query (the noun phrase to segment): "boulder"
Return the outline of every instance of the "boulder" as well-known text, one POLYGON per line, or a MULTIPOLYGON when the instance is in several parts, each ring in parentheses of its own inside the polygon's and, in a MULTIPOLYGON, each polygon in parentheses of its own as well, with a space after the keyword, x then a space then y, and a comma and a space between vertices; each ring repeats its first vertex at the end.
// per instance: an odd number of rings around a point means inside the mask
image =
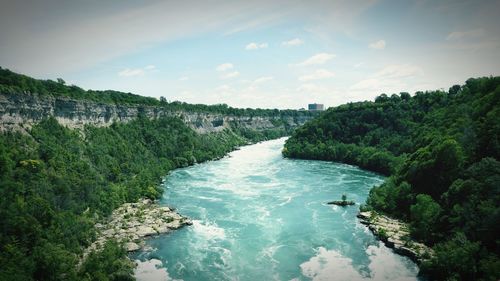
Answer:
POLYGON ((131 242, 127 242, 126 244, 125 242, 125 247, 128 252, 136 251, 140 249, 141 248, 137 243, 131 242))
POLYGON ((139 226, 137 230, 137 235, 141 237, 144 237, 154 235, 158 233, 152 228, 153 227, 147 226, 141 225, 143 226, 139 226))

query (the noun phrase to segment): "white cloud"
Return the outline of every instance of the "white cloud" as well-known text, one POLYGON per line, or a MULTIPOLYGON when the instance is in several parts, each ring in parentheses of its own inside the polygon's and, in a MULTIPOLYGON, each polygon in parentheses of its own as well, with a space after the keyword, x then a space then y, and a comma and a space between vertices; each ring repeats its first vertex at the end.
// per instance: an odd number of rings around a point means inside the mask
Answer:
POLYGON ((189 77, 185 76, 180 77, 178 80, 181 81, 185 81, 189 80, 189 77))
POLYGON ((173 280, 169 274, 167 270, 163 265, 161 261, 156 259, 152 259, 143 262, 139 260, 135 260, 137 266, 134 270, 134 275, 139 277, 139 279, 144 280, 173 280))
POLYGON ((134 68, 136 69, 126 68, 124 69, 119 72, 118 73, 119 76, 123 77, 127 77, 140 76, 146 74, 146 72, 151 71, 156 69, 157 68, 153 65, 149 65, 142 68, 134 68))
POLYGON ((334 54, 324 53, 320 53, 311 57, 300 63, 296 64, 298 66, 302 66, 319 65, 324 64, 330 60, 336 57, 334 54))
POLYGON ((240 73, 238 71, 235 71, 231 72, 225 73, 219 77, 222 79, 228 79, 233 78, 239 76, 240 73))
POLYGON ((414 81, 410 80, 423 75, 423 70, 418 66, 407 64, 402 64, 400 65, 388 65, 367 78, 356 83, 350 87, 350 90, 363 92, 364 97, 367 94, 377 95, 383 93, 392 93, 402 91, 407 91, 409 87, 408 81, 414 81))
POLYGON ((385 40, 379 40, 375 42, 369 44, 369 48, 378 50, 382 50, 385 49, 386 45, 386 44, 385 40))
POLYGON ((358 63, 353 66, 354 68, 358 68, 364 65, 364 62, 360 62, 358 63))
POLYGON ((482 29, 474 29, 476 30, 460 31, 455 31, 450 33, 446 38, 446 40, 451 41, 456 40, 469 39, 474 38, 481 37, 485 35, 485 31, 482 29))
POLYGON ((326 88, 313 83, 307 83, 301 85, 296 89, 298 92, 309 93, 323 93, 327 92, 327 90, 326 88))
MULTIPOLYGON (((274 80, 274 77, 270 76, 262 76, 264 77, 260 77, 252 81, 251 83, 245 90, 249 92, 252 92, 258 89, 260 85, 268 82, 274 80)), ((248 82, 250 81, 246 81, 244 82, 248 82)))
MULTIPOLYGON (((244 31, 254 29, 265 26, 271 25, 278 20, 283 17, 283 14, 279 12, 274 12, 266 16, 260 12, 258 17, 252 17, 249 19, 235 25, 231 25, 231 29, 224 33, 224 36, 228 36, 244 31)), ((271 3, 267 2, 267 3, 272 5, 271 3)))
POLYGON ((225 63, 218 65, 216 68, 216 70, 222 72, 232 69, 234 67, 233 64, 229 63, 225 63))
POLYGON ((389 65, 385 67, 376 73, 375 72, 374 77, 381 78, 402 78, 421 75, 423 74, 423 70, 419 67, 414 65, 406 64, 402 64, 398 65, 389 65))
POLYGON ((257 43, 253 42, 246 45, 245 49, 248 50, 256 50, 266 48, 268 47, 268 43, 257 43))
POLYGON ((305 75, 299 77, 299 81, 303 81, 304 82, 313 80, 317 80, 329 78, 333 77, 336 75, 334 73, 324 69, 320 69, 311 74, 305 75))
POLYGON ((128 68, 124 69, 118 73, 119 76, 126 77, 137 76, 144 75, 144 70, 142 69, 131 69, 128 68))
POLYGON ((395 85, 402 85, 400 82, 378 78, 369 78, 360 81, 350 87, 351 90, 372 91, 376 91, 380 93, 387 91, 388 88, 394 88, 395 85))
POLYGON ((227 72, 235 67, 230 63, 223 63, 216 67, 216 70, 219 72, 223 72, 220 77, 222 79, 228 79, 233 78, 239 76, 240 73, 237 71, 227 72))
POLYGON ((267 77, 262 77, 258 78, 252 82, 255 84, 260 84, 270 81, 274 79, 274 77, 270 76, 265 76, 267 77))
POLYGON ((223 85, 222 85, 216 88, 215 90, 218 92, 227 92, 231 90, 232 89, 229 85, 225 84, 223 85))
POLYGON ((293 38, 295 39, 290 39, 292 40, 282 42, 282 45, 287 47, 296 46, 302 45, 304 43, 301 39, 297 38, 293 38))
POLYGON ((0 10, 0 38, 10 38, 0 43, 0 60, 4 66, 12 66, 24 72, 46 76, 49 73, 63 73, 87 68, 128 54, 146 50, 161 44, 196 34, 223 28, 229 25, 234 25, 255 16, 255 14, 247 14, 237 19, 231 16, 243 13, 249 5, 234 2, 222 6, 211 3, 199 2, 196 7, 188 3, 173 3, 169 1, 158 1, 129 5, 123 5, 118 3, 110 4, 104 9, 98 5, 61 1, 53 1, 27 11, 22 3, 12 3, 0 10), (39 30, 32 30, 32 21, 38 13, 46 15, 43 20, 37 22, 39 30), (62 16, 54 12, 56 7, 69 12, 62 16), (48 38, 57 38, 57 40, 45 40, 48 38))

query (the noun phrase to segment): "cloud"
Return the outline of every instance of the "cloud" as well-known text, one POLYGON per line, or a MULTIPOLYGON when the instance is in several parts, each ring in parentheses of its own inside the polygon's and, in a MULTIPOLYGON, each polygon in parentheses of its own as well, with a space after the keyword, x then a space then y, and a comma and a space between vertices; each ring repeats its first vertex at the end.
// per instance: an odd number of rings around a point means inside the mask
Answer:
POLYGON ((234 68, 233 64, 229 63, 224 63, 217 66, 216 69, 219 72, 223 72, 221 76, 219 77, 222 79, 228 79, 233 78, 239 76, 240 73, 237 71, 228 72, 228 70, 230 70, 234 68))
POLYGON ((262 77, 258 78, 252 82, 254 83, 252 84, 260 84, 270 81, 274 79, 274 77, 270 76, 265 76, 267 77, 262 77))
POLYGON ((241 74, 237 71, 234 71, 232 72, 225 73, 219 77, 222 79, 228 79, 236 77, 240 75, 241 74))
POLYGON ((149 65, 142 68, 134 68, 136 69, 126 68, 124 69, 119 72, 118 71, 118 76, 125 77, 141 76, 145 74, 149 71, 155 70, 157 68, 153 65, 149 65))
POLYGON ((189 77, 185 76, 180 77, 178 80, 181 81, 185 81, 189 80, 189 77))
POLYGON ((266 48, 268 47, 268 43, 257 43, 253 42, 246 45, 245 49, 248 50, 256 50, 266 48))
POLYGON ((408 90, 408 83, 409 79, 413 79, 422 75, 423 75, 423 70, 418 66, 407 64, 401 64, 399 65, 388 65, 367 78, 356 83, 350 87, 350 90, 365 92, 369 92, 377 95, 386 92, 397 92, 405 90, 408 90))
POLYGON ((312 93, 322 93, 327 91, 328 90, 324 87, 320 86, 316 84, 310 83, 300 85, 296 90, 299 92, 312 93))
POLYGON ((139 277, 139 279, 144 280, 173 280, 169 275, 167 269, 163 265, 161 261, 156 259, 153 259, 145 261, 135 260, 137 266, 134 270, 134 275, 139 277))
POLYGON ((470 39, 484 36, 485 35, 485 31, 482 29, 474 29, 476 30, 460 31, 455 31, 450 33, 446 38, 446 40, 450 41, 466 39, 470 39))
MULTIPOLYGON (((252 92, 258 89, 260 85, 268 82, 274 80, 274 77, 270 76, 262 76, 264 77, 260 77, 254 80, 251 83, 246 89, 246 91, 251 92, 252 92)), ((244 82, 248 82, 250 81, 246 81, 244 82)))
POLYGON ((282 42, 282 45, 287 47, 298 46, 303 44, 304 42, 300 39, 298 38, 294 38, 296 39, 290 39, 292 40, 282 42))
POLYGON ((327 53, 320 53, 311 57, 300 63, 296 64, 298 66, 302 66, 319 65, 324 64, 330 60, 336 57, 336 55, 327 53))
POLYGON ((354 65, 353 66, 354 68, 358 68, 364 65, 364 62, 361 62, 357 63, 354 65))
POLYGON ((381 78, 402 78, 421 75, 423 74, 423 71, 420 67, 408 64, 401 64, 399 65, 389 65, 385 67, 376 73, 375 72, 374 77, 381 78))
MULTIPOLYGON (((279 12, 274 12, 268 15, 266 15, 261 13, 258 17, 253 17, 240 23, 231 26, 230 30, 225 32, 223 36, 227 36, 244 31, 254 29, 261 27, 270 25, 282 18, 283 14, 279 12)), ((272 4, 268 2, 268 4, 272 4)))
POLYGON ((223 85, 222 85, 216 88, 215 90, 218 92, 227 92, 233 89, 229 86, 230 85, 225 84, 223 85))
MULTIPOLYGON (((496 36, 492 33, 487 33, 484 29, 481 28, 477 29, 462 31, 455 31, 448 34, 446 38, 447 43, 443 46, 449 51, 472 51, 479 55, 480 54, 483 56, 491 56, 491 52, 499 53, 497 52, 500 47, 500 38, 498 35, 496 36)), ((481 66, 480 68, 484 74, 490 74, 495 72, 484 71, 485 67, 481 66)), ((492 61, 491 57, 484 57, 482 58, 489 62, 492 61)), ((470 74, 470 65, 465 68, 466 70, 467 68, 470 74)), ((464 58, 460 58, 461 61, 464 58)), ((469 73, 467 76, 471 76, 469 73)), ((474 60, 476 63, 477 59, 474 60)))
POLYGON ((316 70, 313 74, 305 75, 299 77, 299 81, 303 81, 304 82, 313 80, 317 80, 329 78, 333 77, 336 75, 334 73, 324 69, 318 69, 320 70, 316 70))
POLYGON ((386 45, 386 44, 385 40, 379 40, 375 42, 369 44, 369 48, 378 50, 382 50, 385 49, 386 45))
POLYGON ((247 11, 249 4, 236 2, 221 6, 202 1, 196 4, 167 1, 147 1, 147 3, 109 3, 104 6, 93 3, 79 3, 70 1, 54 0, 41 5, 31 5, 32 9, 26 9, 27 1, 12 2, 0 8, 0 38, 7 38, 0 43, 0 60, 4 66, 11 67, 29 74, 50 75, 85 69, 133 53, 137 53, 168 42, 189 36, 219 29, 241 22, 255 16, 256 10, 252 10, 238 18, 231 16, 247 11), (37 31, 32 28, 36 21, 37 31), (55 10, 65 11, 62 15, 55 10))
POLYGON ((216 67, 216 70, 220 72, 223 72, 233 68, 234 67, 233 64, 229 63, 223 63, 216 67))
POLYGON ((126 77, 137 76, 144 75, 144 70, 142 69, 131 69, 128 68, 124 69, 118 73, 119 76, 126 77))

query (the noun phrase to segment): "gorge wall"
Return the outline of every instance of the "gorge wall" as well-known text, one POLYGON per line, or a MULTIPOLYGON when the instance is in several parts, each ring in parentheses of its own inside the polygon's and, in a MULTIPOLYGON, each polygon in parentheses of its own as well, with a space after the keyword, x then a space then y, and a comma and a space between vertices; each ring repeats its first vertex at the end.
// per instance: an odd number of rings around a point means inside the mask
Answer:
POLYGON ((82 128, 86 125, 101 126, 108 126, 115 122, 127 122, 142 115, 152 119, 163 117, 178 117, 198 133, 218 132, 228 128, 236 128, 260 131, 281 128, 288 130, 303 124, 313 117, 308 115, 286 116, 282 115, 270 116, 244 116, 226 115, 217 113, 178 111, 173 111, 157 106, 127 105, 109 104, 83 100, 79 100, 63 97, 42 96, 28 92, 16 94, 10 94, 0 93, 0 130, 25 130, 46 117, 53 116, 59 123, 71 128, 82 128))

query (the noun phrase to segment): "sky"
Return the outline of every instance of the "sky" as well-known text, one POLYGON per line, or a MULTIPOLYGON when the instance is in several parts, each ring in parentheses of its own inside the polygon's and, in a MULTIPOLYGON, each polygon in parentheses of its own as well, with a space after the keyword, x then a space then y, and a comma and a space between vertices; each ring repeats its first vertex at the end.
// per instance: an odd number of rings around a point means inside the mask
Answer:
POLYGON ((476 1, 421 0, 389 1, 378 0, 284 1, 275 0, 233 1, 134 1, 130 0, 110 1, 95 0, 77 1, 56 0, 38 1, 0 1, 0 67, 42 79, 63 78, 67 83, 94 90, 113 89, 142 95, 194 103, 215 104, 224 103, 236 107, 295 109, 306 107, 310 103, 321 103, 328 107, 356 101, 373 100, 376 95, 442 89, 446 90, 454 84, 463 84, 469 77, 500 76, 500 0, 476 1))

